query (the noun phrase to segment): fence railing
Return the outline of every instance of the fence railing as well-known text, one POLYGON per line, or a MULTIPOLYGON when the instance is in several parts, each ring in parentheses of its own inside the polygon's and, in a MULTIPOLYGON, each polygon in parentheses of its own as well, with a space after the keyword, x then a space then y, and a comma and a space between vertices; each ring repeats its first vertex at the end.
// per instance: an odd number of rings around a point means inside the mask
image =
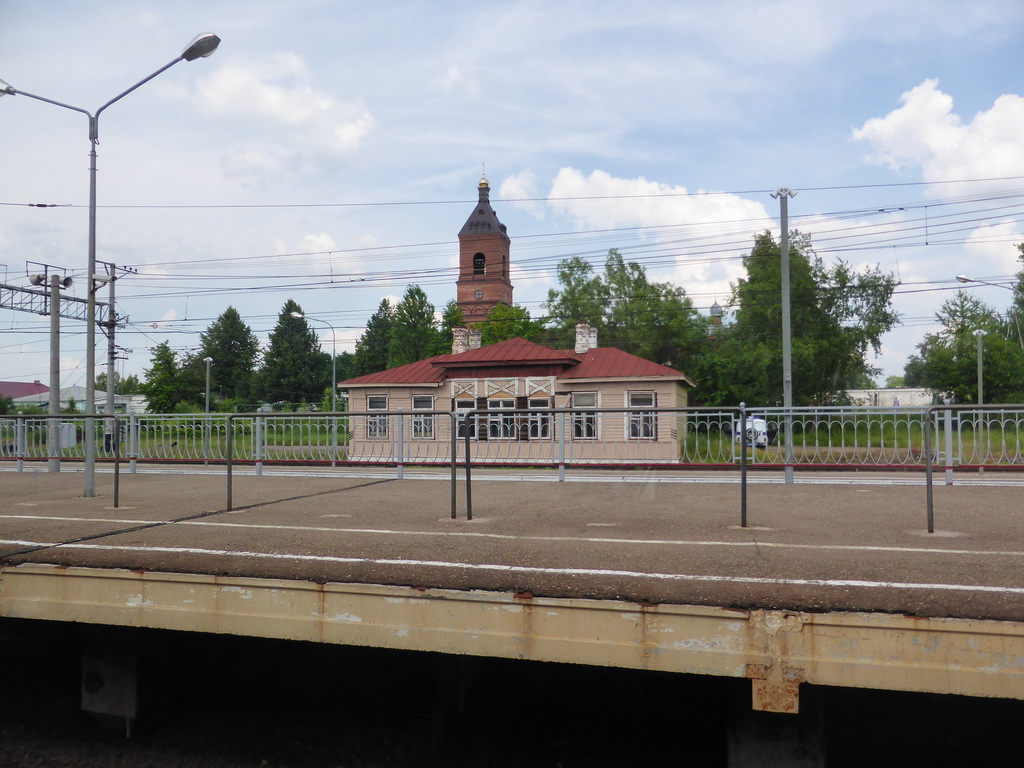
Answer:
POLYGON ((120 476, 122 420, 121 415, 91 414, 79 414, 70 421, 66 415, 19 415, 0 417, 0 458, 13 458, 17 463, 17 470, 22 472, 26 460, 43 458, 47 461, 49 472, 59 472, 61 460, 73 454, 73 458, 84 458, 81 446, 91 431, 94 441, 103 443, 113 464, 113 508, 119 507, 120 476))
MULTIPOLYGON (((468 444, 474 463, 547 466, 650 465, 708 467, 736 465, 740 456, 735 409, 594 409, 562 409, 443 411, 381 411, 360 413, 133 415, 116 417, 116 431, 122 455, 133 472, 141 462, 226 462, 229 417, 233 423, 234 461, 254 464, 259 472, 265 464, 448 464, 454 437, 468 444)), ((932 460, 949 468, 1024 467, 1024 404, 954 407, 949 420, 939 418, 940 409, 859 407, 779 408, 748 409, 749 460, 753 466, 813 468, 923 468, 925 462, 924 425, 930 423, 936 441, 932 460), (787 463, 784 442, 787 423, 792 425, 793 458, 787 463)), ((84 442, 91 431, 99 461, 114 459, 115 419, 97 414, 89 428, 83 415, 55 417, 20 415, 0 418, 0 458, 22 462, 58 458, 71 461, 84 459, 84 442)))

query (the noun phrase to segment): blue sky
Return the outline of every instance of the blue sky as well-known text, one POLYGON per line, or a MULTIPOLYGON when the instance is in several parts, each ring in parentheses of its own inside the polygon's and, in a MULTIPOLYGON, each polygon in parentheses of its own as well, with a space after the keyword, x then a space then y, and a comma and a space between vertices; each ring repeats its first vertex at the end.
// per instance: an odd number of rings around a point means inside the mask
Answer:
MULTIPOLYGON (((98 154, 98 259, 138 270, 117 282, 119 312, 129 317, 118 343, 131 351, 119 370, 142 376, 154 346, 165 340, 182 352, 198 347, 198 335, 230 304, 265 341, 285 300, 293 297, 312 318, 325 348, 350 349, 383 296, 398 298, 410 282, 420 283, 439 310, 454 294, 457 232, 471 211, 484 163, 495 209, 511 235, 515 299, 539 317, 559 259, 578 254, 600 263, 613 246, 646 266, 650 276, 682 285, 701 311, 726 299, 755 233, 778 228, 779 205, 768 193, 783 185, 798 191, 789 204, 791 227, 810 234, 822 258, 878 267, 903 281, 895 303, 904 320, 872 364, 898 375, 962 273, 999 283, 1019 271, 1014 244, 1023 241, 1024 171, 1024 4, 1014 0, 874 2, 657 2, 345 2, 340 0, 152 2, 6 0, 0 35, 0 78, 18 89, 92 111, 172 59, 200 32, 216 32, 224 42, 211 58, 179 63, 102 113, 98 154)), ((0 135, 5 151, 0 194, 0 281, 22 287, 40 263, 68 269, 79 297, 85 287, 89 146, 85 116, 22 96, 0 98, 0 135)), ((48 380, 48 318, 0 308, 0 379, 48 380)), ((84 384, 85 338, 81 323, 64 321, 61 356, 63 386, 84 384)), ((1013 296, 983 285, 974 292, 1001 311, 1013 296)))

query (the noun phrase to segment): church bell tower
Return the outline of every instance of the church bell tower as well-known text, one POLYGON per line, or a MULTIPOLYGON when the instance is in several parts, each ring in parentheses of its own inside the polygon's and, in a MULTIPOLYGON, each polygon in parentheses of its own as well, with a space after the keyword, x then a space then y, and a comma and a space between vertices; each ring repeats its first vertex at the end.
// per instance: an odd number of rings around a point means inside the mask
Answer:
POLYGON ((502 303, 511 306, 513 302, 509 260, 510 242, 505 226, 501 224, 489 202, 489 185, 486 177, 482 177, 478 187, 479 198, 476 207, 459 233, 460 253, 459 277, 457 281, 457 304, 461 307, 464 321, 469 324, 482 322, 497 303, 502 303))

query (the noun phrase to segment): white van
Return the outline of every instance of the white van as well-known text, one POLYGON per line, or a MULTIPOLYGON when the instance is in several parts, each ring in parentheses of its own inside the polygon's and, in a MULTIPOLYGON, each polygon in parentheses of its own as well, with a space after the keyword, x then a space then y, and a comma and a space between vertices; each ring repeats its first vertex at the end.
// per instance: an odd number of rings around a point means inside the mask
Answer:
MULTIPOLYGON (((769 435, 767 422, 764 418, 754 417, 747 417, 746 422, 746 445, 761 448, 766 448, 769 443, 769 435)), ((741 420, 736 420, 735 425, 735 439, 738 443, 743 441, 742 428, 742 424, 741 420)))

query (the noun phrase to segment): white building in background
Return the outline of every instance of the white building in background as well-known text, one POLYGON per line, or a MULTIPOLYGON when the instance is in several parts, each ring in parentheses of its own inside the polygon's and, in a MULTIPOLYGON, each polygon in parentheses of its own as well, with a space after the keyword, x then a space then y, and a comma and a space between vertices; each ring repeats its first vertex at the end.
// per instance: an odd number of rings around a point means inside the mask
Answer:
POLYGON ((934 401, 934 392, 926 388, 879 388, 877 389, 866 389, 848 390, 847 393, 853 405, 860 406, 895 407, 907 406, 924 407, 932 405, 934 401))

